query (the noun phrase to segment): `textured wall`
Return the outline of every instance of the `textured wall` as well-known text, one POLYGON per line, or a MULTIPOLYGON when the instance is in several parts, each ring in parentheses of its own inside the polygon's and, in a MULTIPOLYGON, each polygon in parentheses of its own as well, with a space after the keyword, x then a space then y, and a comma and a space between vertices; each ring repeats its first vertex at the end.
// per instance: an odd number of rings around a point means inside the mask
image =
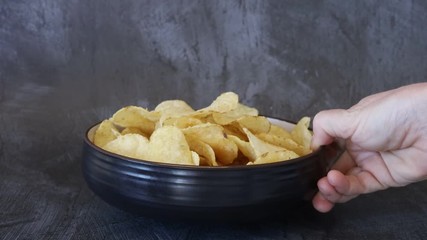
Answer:
POLYGON ((427 4, 423 1, 239 1, 98 1, 68 0, 56 1, 40 0, 36 1, 3 1, 0 7, 0 62, 2 98, 7 102, 15 100, 17 92, 24 99, 26 91, 39 91, 39 99, 31 99, 43 104, 43 97, 50 96, 58 100, 48 106, 58 110, 61 108, 79 110, 107 109, 107 113, 124 104, 139 104, 152 108, 160 100, 171 98, 183 98, 196 108, 206 105, 220 92, 231 90, 238 92, 243 102, 256 106, 264 113, 293 119, 305 115, 312 115, 324 108, 349 106, 365 95, 407 83, 427 80, 427 31, 425 27, 427 4))
MULTIPOLYGON (((41 238, 60 236, 79 236, 84 239, 100 229, 84 226, 95 223, 112 228, 120 226, 108 221, 108 207, 90 193, 83 181, 80 171, 80 151, 83 132, 89 125, 106 117, 124 105, 137 104, 151 109, 161 100, 176 98, 184 99, 196 108, 206 106, 221 92, 232 90, 239 94, 243 102, 258 108, 264 114, 295 120, 304 115, 312 116, 321 109, 350 106, 368 94, 427 79, 427 1, 344 1, 334 0, 312 1, 236 1, 232 0, 204 1, 69 0, 0 0, 0 190, 0 227, 5 238, 14 238, 18 234, 36 234, 41 238)), ((128 216, 118 215, 118 221, 128 221, 128 216)), ((135 220, 130 227, 137 229, 139 220, 135 220)), ((287 234, 299 234, 298 226, 294 230, 287 234)))

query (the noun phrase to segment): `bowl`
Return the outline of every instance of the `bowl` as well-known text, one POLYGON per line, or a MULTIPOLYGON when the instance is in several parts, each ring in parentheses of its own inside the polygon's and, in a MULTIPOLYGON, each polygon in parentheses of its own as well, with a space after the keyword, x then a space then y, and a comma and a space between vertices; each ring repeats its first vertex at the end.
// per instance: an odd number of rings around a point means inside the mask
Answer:
MULTIPOLYGON (((155 218, 166 219, 227 222, 232 221, 246 222, 264 219, 275 219, 283 217, 298 206, 310 202, 317 190, 317 180, 324 176, 343 151, 343 147, 336 142, 322 147, 308 155, 290 160, 274 163, 256 165, 211 167, 205 166, 194 166, 166 164, 133 159, 108 152, 94 145, 92 140, 99 123, 88 129, 85 135, 82 158, 83 162, 82 167, 84 177, 90 189, 103 200, 113 206, 129 212, 155 218)), ((270 118, 271 122, 290 129, 295 123, 274 118, 270 118)))

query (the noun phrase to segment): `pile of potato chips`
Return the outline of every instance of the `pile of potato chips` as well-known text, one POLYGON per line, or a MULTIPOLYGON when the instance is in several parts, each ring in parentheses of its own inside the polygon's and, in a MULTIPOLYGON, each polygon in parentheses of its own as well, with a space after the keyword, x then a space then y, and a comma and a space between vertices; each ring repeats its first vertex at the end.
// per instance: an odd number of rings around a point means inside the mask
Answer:
POLYGON ((169 100, 161 102, 152 112, 137 106, 125 107, 116 112, 111 118, 103 121, 96 130, 93 140, 94 144, 108 151, 121 155, 137 159, 166 163, 205 166, 244 165, 269 163, 293 159, 311 153, 310 145, 312 134, 308 129, 310 118, 306 117, 302 118, 293 129, 289 132, 277 125, 271 123, 266 117, 258 115, 258 110, 239 103, 238 95, 232 92, 226 92, 219 96, 206 108, 195 110, 182 100, 169 100))

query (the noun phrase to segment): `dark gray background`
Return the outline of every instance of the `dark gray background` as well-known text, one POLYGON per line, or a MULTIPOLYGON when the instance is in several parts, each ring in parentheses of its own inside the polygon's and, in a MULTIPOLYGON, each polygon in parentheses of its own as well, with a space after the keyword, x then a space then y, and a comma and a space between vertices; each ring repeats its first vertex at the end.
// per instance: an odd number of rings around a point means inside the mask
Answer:
POLYGON ((257 108, 264 114, 295 120, 305 115, 313 116, 322 109, 348 107, 369 94, 416 82, 427 81, 427 1, 326 1, 165 1, 107 0, 101 1, 65 0, 0 0, 0 239, 386 239, 427 239, 427 183, 423 182, 360 197, 324 215, 306 209, 282 222, 264 222, 251 225, 210 225, 166 222, 139 217, 110 207, 89 191, 81 175, 80 156, 84 131, 93 123, 107 117, 120 107, 133 104, 152 108, 161 100, 178 98, 185 100, 195 108, 206 106, 222 91, 235 91, 240 95, 241 101, 257 108))

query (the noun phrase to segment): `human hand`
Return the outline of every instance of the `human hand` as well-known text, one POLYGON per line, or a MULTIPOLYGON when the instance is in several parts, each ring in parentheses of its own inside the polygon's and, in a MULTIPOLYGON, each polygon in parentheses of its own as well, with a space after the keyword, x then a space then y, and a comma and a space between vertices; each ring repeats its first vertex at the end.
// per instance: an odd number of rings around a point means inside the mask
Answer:
POLYGON ((338 109, 322 111, 317 114, 313 121, 313 132, 312 147, 315 149, 322 145, 330 144, 335 138, 345 139, 346 145, 346 152, 327 175, 318 181, 319 191, 313 199, 313 205, 319 212, 328 212, 334 207, 335 203, 342 203, 354 198, 361 194, 369 193, 391 187, 403 186, 427 178, 427 83, 419 83, 372 95, 365 98, 348 110, 338 109))

